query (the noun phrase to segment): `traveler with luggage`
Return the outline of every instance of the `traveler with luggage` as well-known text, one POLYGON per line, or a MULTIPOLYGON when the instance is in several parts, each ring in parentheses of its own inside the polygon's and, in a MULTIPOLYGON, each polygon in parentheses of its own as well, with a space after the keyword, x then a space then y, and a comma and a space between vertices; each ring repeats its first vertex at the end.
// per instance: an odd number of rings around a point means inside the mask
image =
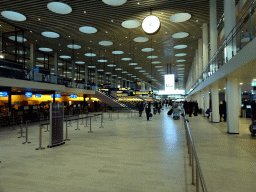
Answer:
POLYGON ((151 116, 152 118, 152 116, 151 109, 149 104, 147 104, 145 108, 146 115, 147 119, 147 121, 149 121, 149 117, 151 116), (151 115, 150 115, 150 114, 151 114, 151 115))
POLYGON ((144 108, 143 105, 143 103, 141 101, 138 105, 139 115, 140 118, 142 116, 142 112, 144 108))

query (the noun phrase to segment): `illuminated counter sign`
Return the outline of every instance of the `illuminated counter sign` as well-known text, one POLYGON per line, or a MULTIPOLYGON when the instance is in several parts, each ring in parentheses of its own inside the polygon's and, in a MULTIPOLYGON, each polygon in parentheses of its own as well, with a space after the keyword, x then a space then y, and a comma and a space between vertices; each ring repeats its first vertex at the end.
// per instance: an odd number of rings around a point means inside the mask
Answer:
POLYGON ((136 96, 137 95, 148 95, 150 93, 144 92, 134 92, 136 96))
POLYGON ((8 93, 6 92, 0 92, 0 97, 7 97, 8 95, 8 93))
POLYGON ((36 99, 37 98, 41 98, 41 94, 35 94, 36 99))
POLYGON ((33 94, 31 93, 33 92, 25 92, 25 97, 27 97, 31 98, 33 94))
POLYGON ((71 93, 70 98, 75 98, 76 100, 77 96, 78 95, 72 95, 71 93))
MULTIPOLYGON (((55 94, 55 98, 61 98, 61 94, 55 94)), ((52 99, 53 98, 53 94, 51 94, 52 99)))
POLYGON ((165 75, 165 92, 170 93, 174 91, 174 74, 170 74, 172 75, 165 75))

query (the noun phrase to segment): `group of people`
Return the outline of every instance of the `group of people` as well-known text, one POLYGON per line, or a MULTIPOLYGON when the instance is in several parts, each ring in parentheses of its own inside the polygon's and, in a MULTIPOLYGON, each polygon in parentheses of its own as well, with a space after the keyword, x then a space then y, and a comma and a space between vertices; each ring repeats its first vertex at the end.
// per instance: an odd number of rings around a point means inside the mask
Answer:
POLYGON ((191 101, 189 102, 185 101, 183 106, 185 110, 185 114, 189 114, 189 117, 192 117, 192 114, 194 114, 194 116, 198 116, 197 115, 199 111, 198 105, 197 101, 191 101))
MULTIPOLYGON (((143 116, 142 115, 143 110, 145 109, 145 110, 146 115, 148 122, 151 115, 152 115, 151 110, 151 102, 146 103, 140 102, 139 102, 137 106, 139 113, 139 117, 143 116)), ((156 102, 158 101, 155 102, 152 104, 157 112, 160 114, 161 113, 162 105, 160 101, 156 102)))

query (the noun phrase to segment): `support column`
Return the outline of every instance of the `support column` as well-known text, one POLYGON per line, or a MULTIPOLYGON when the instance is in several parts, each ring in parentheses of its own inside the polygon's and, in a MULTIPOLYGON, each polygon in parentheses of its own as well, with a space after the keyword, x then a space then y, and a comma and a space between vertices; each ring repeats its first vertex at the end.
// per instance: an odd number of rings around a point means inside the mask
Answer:
POLYGON ((215 123, 219 123, 220 118, 219 115, 219 88, 217 83, 213 83, 215 84, 212 84, 211 91, 211 98, 212 114, 212 122, 215 123))
MULTIPOLYGON (((236 11, 235 4, 235 0, 224 0, 224 22, 225 38, 229 38, 228 39, 232 38, 233 33, 230 34, 230 33, 234 27, 236 23, 236 17, 235 13, 236 11)), ((226 45, 225 50, 225 58, 226 62, 232 58, 233 57, 231 56, 236 54, 236 38, 233 38, 231 42, 230 43, 226 45)))
POLYGON ((35 53, 36 55, 35 50, 35 44, 32 44, 31 42, 30 47, 30 66, 31 70, 35 68, 36 64, 36 56, 35 53))
POLYGON ((71 76, 72 78, 71 79, 72 83, 76 81, 74 80, 75 76, 75 62, 73 58, 72 63, 72 69, 71 76))
MULTIPOLYGON (((207 66, 208 62, 208 27, 207 23, 204 23, 202 27, 202 31, 203 47, 203 68, 205 68, 207 66)), ((208 72, 204 73, 203 78, 206 79, 207 77, 207 73, 208 72)))
POLYGON ((206 111, 208 108, 209 110, 209 88, 205 88, 204 93, 204 111, 203 112, 204 116, 207 116, 206 111))
POLYGON ((58 74, 58 53, 54 53, 54 72, 57 77, 58 74))
POLYGON ((127 88, 127 80, 125 80, 125 88, 127 88))
POLYGON ((113 87, 113 79, 111 74, 109 78, 110 83, 110 87, 113 87))
POLYGON ((227 133, 239 134, 239 115, 238 111, 239 99, 239 93, 238 89, 239 85, 238 84, 238 80, 235 78, 227 78, 226 86, 227 100, 227 104, 226 108, 227 114, 227 133))
MULTIPOLYGON (((211 59, 216 52, 217 50, 217 41, 218 37, 217 24, 217 13, 216 4, 216 0, 210 0, 210 27, 209 25, 210 31, 210 57, 211 59)), ((215 72, 218 68, 217 60, 213 62, 211 66, 213 72, 215 72)))
POLYGON ((201 76, 203 69, 203 41, 204 40, 200 39, 198 41, 198 60, 199 72, 199 76, 201 76))
POLYGON ((87 88, 88 82, 88 67, 89 66, 85 65, 85 70, 84 68, 85 74, 84 75, 85 85, 87 88))
POLYGON ((2 31, 0 31, 0 54, 2 54, 3 49, 2 51, 3 44, 2 43, 3 39, 2 41, 3 37, 2 36, 2 31))
POLYGON ((104 72, 103 77, 103 87, 105 83, 106 85, 107 83, 106 76, 106 72, 104 72))
POLYGON ((98 90, 98 72, 96 68, 95 70, 95 82, 96 90, 98 90))
POLYGON ((195 52, 195 75, 196 73, 195 77, 196 77, 195 79, 196 81, 199 75, 199 71, 198 58, 198 49, 196 49, 195 52))

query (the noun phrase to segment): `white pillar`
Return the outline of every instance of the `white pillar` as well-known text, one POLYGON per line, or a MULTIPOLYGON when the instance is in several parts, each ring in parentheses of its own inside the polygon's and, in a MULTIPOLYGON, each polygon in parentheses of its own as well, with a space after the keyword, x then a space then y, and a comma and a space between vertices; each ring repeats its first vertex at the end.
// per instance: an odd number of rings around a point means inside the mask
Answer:
POLYGON ((84 77, 86 87, 88 84, 88 67, 89 66, 85 65, 85 70, 84 70, 85 72, 84 77))
POLYGON ((200 91, 199 98, 199 103, 198 101, 199 107, 199 108, 204 109, 204 102, 203 91, 200 91))
MULTIPOLYGON (((211 59, 216 52, 217 50, 217 41, 218 37, 217 24, 217 13, 216 4, 216 0, 210 0, 210 27, 209 25, 210 31, 210 57, 211 59)), ((218 67, 217 60, 213 60, 215 61, 211 64, 211 71, 214 72, 216 71, 218 67)))
POLYGON ((31 42, 30 47, 30 61, 31 65, 30 63, 31 70, 35 68, 36 66, 36 57, 35 53, 36 55, 35 50, 35 44, 32 44, 31 42))
POLYGON ((205 88, 204 93, 204 111, 203 112, 204 116, 207 116, 206 111, 208 108, 209 110, 209 88, 205 88))
POLYGON ((238 109, 239 101, 238 80, 235 78, 227 78, 226 86, 227 100, 227 107, 226 105, 227 113, 227 132, 230 133, 239 133, 239 116, 238 109))
MULTIPOLYGON (((225 38, 229 38, 228 39, 232 37, 232 32, 230 35, 230 33, 234 27, 236 23, 236 19, 235 10, 236 12, 235 4, 235 0, 224 0, 224 22, 225 38)), ((234 38, 227 46, 225 49, 225 60, 229 60, 232 58, 232 54, 236 55, 236 39, 234 38)))
POLYGON ((208 63, 208 27, 207 23, 204 23, 202 27, 202 31, 203 47, 203 68, 205 68, 205 67, 208 63))
POLYGON ((195 52, 195 69, 196 77, 195 79, 196 81, 199 75, 199 67, 198 63, 199 65, 198 60, 198 49, 196 49, 195 52))
POLYGON ((96 67, 95 72, 95 82, 96 90, 98 90, 98 72, 96 67))
POLYGON ((238 108, 239 116, 241 115, 241 110, 242 100, 241 95, 242 93, 241 88, 240 86, 238 91, 239 93, 238 100, 239 98, 239 104, 238 108))
POLYGON ((211 98, 212 114, 212 122, 215 123, 219 123, 220 118, 219 115, 219 90, 218 85, 219 84, 215 83, 213 85, 212 83, 211 92, 211 98))
POLYGON ((198 55, 199 69, 199 75, 201 76, 203 69, 203 43, 202 39, 199 39, 198 42, 198 55))
POLYGON ((73 58, 72 62, 72 66, 71 77, 72 77, 71 81, 74 82, 75 74, 75 62, 73 58))
POLYGON ((54 71, 55 75, 58 75, 58 53, 54 53, 54 71))

